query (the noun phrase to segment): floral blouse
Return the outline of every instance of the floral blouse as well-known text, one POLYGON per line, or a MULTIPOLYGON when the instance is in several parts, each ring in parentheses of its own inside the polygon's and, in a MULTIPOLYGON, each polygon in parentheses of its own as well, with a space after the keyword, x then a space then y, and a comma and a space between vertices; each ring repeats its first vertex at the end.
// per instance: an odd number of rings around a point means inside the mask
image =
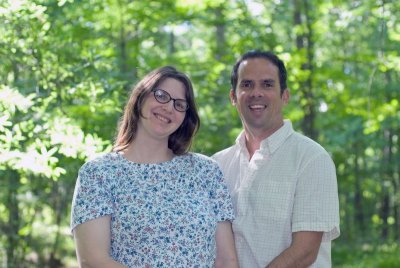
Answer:
POLYGON ((128 161, 120 154, 113 152, 88 162, 80 169, 77 181, 72 205, 71 220, 71 229, 84 222, 106 215, 111 215, 111 255, 113 259, 129 267, 213 267, 216 254, 215 235, 217 221, 233 221, 233 210, 230 197, 221 172, 217 164, 210 158, 200 154, 189 153, 181 156, 177 156, 166 162, 154 164, 140 164, 128 161))

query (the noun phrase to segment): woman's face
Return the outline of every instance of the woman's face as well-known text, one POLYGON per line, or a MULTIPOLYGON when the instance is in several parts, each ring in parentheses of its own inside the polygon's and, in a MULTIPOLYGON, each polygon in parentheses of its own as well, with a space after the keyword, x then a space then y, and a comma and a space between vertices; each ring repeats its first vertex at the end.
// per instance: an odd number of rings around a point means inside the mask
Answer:
POLYGON ((153 91, 149 93, 144 102, 142 109, 143 118, 141 116, 138 125, 138 133, 136 134, 144 133, 150 137, 157 139, 164 139, 168 141, 169 136, 177 130, 184 121, 186 113, 185 109, 186 93, 185 95, 186 90, 183 83, 173 78, 168 78, 161 82, 153 91))

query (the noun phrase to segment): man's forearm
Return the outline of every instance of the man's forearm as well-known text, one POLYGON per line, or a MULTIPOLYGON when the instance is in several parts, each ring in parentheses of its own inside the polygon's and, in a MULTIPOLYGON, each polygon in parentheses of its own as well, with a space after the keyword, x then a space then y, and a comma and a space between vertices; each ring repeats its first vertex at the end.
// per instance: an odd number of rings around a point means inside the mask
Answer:
POLYGON ((270 268, 299 268, 308 267, 314 263, 317 258, 322 239, 323 232, 318 232, 303 231, 299 232, 293 233, 292 239, 292 244, 265 267, 270 268))
POLYGON ((307 254, 298 252, 296 255, 296 250, 290 247, 284 251, 274 259, 271 263, 266 266, 266 268, 304 268, 308 267, 315 261, 316 257, 311 253, 307 254))

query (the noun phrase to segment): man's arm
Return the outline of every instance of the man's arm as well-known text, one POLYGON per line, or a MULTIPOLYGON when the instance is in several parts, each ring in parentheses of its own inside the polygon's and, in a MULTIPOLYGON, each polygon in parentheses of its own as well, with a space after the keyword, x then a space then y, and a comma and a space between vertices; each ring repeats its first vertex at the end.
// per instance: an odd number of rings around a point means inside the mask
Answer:
POLYGON ((215 237, 216 241, 216 253, 215 268, 239 268, 238 263, 232 229, 231 222, 227 221, 222 222, 218 222, 217 225, 216 233, 215 237))
POLYGON ((123 268, 125 266, 113 260, 109 254, 111 237, 110 232, 110 226, 111 216, 104 216, 78 225, 73 231, 75 241, 77 258, 79 263, 79 267, 84 268, 89 268, 94 267, 99 268, 103 267, 112 268, 123 268))
POLYGON ((271 263, 266 266, 266 268, 297 268, 308 267, 315 262, 321 244, 323 232, 303 231, 292 233, 292 244, 272 261, 271 263))

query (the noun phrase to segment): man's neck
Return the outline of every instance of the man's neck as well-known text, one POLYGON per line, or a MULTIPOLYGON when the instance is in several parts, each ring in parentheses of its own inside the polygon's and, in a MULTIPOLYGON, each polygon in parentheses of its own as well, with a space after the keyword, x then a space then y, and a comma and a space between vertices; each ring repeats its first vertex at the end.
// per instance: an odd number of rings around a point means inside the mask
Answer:
POLYGON ((269 137, 273 134, 285 124, 282 120, 282 124, 277 125, 275 128, 271 129, 264 130, 252 129, 245 128, 245 137, 246 147, 248 151, 249 155, 249 159, 250 161, 256 150, 260 149, 261 143, 264 140, 269 137))

